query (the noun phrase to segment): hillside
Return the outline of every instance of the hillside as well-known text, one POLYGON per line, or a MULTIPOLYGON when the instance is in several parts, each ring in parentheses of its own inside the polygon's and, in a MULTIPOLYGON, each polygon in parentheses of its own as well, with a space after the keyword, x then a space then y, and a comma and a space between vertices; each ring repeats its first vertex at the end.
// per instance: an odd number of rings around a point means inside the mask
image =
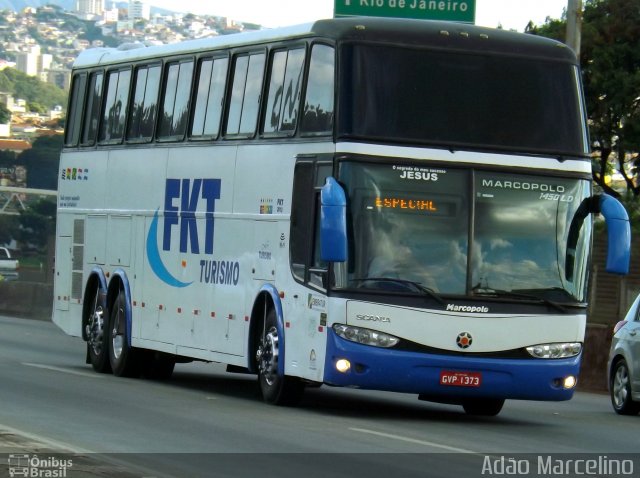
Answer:
POLYGON ((7 10, 20 11, 27 7, 41 7, 50 4, 59 6, 66 10, 71 11, 75 9, 75 0, 0 0, 0 10, 7 10))

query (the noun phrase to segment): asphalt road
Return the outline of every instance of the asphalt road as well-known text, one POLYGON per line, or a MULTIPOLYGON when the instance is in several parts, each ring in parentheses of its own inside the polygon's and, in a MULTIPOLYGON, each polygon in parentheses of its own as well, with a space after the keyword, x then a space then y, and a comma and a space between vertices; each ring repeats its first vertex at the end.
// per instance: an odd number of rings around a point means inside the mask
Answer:
MULTIPOLYGON (((508 460, 565 460, 576 454, 602 460, 634 459, 634 476, 640 473, 640 455, 616 455, 637 453, 640 417, 619 417, 613 412, 607 395, 579 393, 570 402, 530 402, 508 401, 500 415, 492 418, 469 417, 459 407, 420 402, 415 396, 324 387, 308 390, 297 408, 274 407, 262 403, 254 376, 225 373, 222 365, 201 363, 177 365, 173 378, 166 382, 120 378, 95 373, 84 363, 85 347, 82 340, 66 336, 51 323, 0 317, 0 454, 71 453, 77 466, 65 476, 299 476, 488 476, 489 464, 509 464, 508 460)), ((8 470, 0 463, 0 477, 8 470)), ((619 476, 601 472, 599 476, 619 476)))

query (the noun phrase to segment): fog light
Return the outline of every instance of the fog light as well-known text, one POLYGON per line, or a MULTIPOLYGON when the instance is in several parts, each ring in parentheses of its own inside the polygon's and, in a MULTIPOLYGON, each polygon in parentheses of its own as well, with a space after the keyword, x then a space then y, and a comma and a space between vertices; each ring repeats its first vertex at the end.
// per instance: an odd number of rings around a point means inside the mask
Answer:
POLYGON ((337 370, 342 373, 345 373, 349 371, 351 367, 349 360, 345 359, 341 359, 337 360, 335 365, 337 370))
POLYGON ((566 377, 565 377, 562 383, 563 383, 563 388, 567 389, 571 389, 575 387, 577 384, 577 380, 575 376, 568 376, 566 377))

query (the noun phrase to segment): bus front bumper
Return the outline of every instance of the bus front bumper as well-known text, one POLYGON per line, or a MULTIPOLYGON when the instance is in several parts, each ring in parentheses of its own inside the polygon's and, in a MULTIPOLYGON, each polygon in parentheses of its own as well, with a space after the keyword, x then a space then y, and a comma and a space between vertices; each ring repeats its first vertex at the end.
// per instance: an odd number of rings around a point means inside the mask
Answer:
POLYGON ((572 376, 577 378, 580 367, 581 355, 564 359, 510 359, 457 355, 444 355, 379 348, 348 341, 336 335, 332 328, 328 328, 328 337, 324 376, 324 383, 337 386, 418 394, 433 400, 453 403, 468 398, 494 398, 555 401, 570 400, 576 388, 564 388, 565 378, 572 376), (338 368, 344 369, 345 359, 349 365, 348 370, 340 372, 338 368), (452 376, 463 377, 456 384, 452 376))

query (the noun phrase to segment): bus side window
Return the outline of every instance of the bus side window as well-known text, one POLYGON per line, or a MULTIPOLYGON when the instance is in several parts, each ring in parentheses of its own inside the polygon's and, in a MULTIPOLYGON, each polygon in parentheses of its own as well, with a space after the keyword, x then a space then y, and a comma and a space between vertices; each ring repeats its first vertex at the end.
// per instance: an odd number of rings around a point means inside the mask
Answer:
POLYGON ((73 84, 71 90, 68 112, 67 126, 65 130, 65 140, 64 145, 68 147, 73 146, 77 146, 80 138, 80 134, 83 108, 86 97, 87 73, 81 73, 73 77, 73 84))
POLYGON ((263 116, 263 125, 262 132, 268 134, 283 133, 287 135, 293 135, 297 126, 301 85, 305 54, 304 48, 291 49, 293 50, 278 51, 273 54, 271 61, 270 78, 267 104, 263 116))
POLYGON ((99 138, 100 142, 118 143, 123 139, 124 133, 129 89, 132 71, 128 70, 112 71, 108 73, 107 86, 107 98, 105 103, 103 112, 99 138))
POLYGON ((312 47, 311 57, 307 82, 301 130, 302 134, 331 134, 333 127, 334 105, 334 73, 335 69, 334 62, 335 56, 333 47, 317 44, 312 47))
POLYGON ((229 60, 226 58, 208 58, 201 61, 198 80, 198 84, 194 109, 191 133, 191 137, 204 137, 216 139, 218 136, 221 118, 226 81, 229 60))
POLYGON ((128 140, 147 142, 151 140, 157 112, 158 97, 161 75, 161 69, 160 65, 139 67, 135 74, 134 89, 127 135, 128 140))
POLYGON ((160 116, 160 121, 158 137, 162 140, 182 140, 185 134, 188 121, 189 100, 191 92, 191 86, 194 68, 194 64, 193 60, 188 60, 169 64, 167 68, 167 78, 163 97, 164 99, 160 116))
POLYGON ((300 162, 295 166, 292 204, 290 242, 290 258, 293 276, 300 281, 305 281, 307 268, 310 262, 310 246, 313 242, 312 230, 313 222, 313 212, 314 206, 313 202, 314 170, 314 162, 300 162))
POLYGON ((320 224, 321 216, 320 212, 321 204, 321 188, 325 185, 327 178, 331 176, 333 171, 333 164, 330 162, 319 162, 316 166, 313 201, 315 207, 313 237, 313 249, 311 261, 311 266, 309 278, 309 282, 317 287, 326 288, 327 284, 323 281, 327 278, 328 263, 321 259, 320 228, 320 224))
POLYGON ((327 177, 331 175, 333 167, 331 162, 318 162, 304 161, 297 164, 295 169, 292 205, 290 242, 290 258, 293 275, 298 281, 305 282, 320 288, 326 288, 325 280, 328 264, 320 259, 319 225, 320 221, 320 190, 325 182, 327 177))
POLYGON ((226 135, 240 135, 244 137, 252 137, 255 133, 258 116, 260 96, 262 88, 265 60, 265 53, 260 53, 236 57, 234 68, 233 84, 231 92, 231 98, 227 120, 226 135))
POLYGON ((90 75, 87 105, 85 109, 85 114, 82 133, 81 144, 85 146, 89 146, 95 144, 96 137, 100 116, 100 111, 102 100, 103 84, 104 72, 95 72, 90 75))

